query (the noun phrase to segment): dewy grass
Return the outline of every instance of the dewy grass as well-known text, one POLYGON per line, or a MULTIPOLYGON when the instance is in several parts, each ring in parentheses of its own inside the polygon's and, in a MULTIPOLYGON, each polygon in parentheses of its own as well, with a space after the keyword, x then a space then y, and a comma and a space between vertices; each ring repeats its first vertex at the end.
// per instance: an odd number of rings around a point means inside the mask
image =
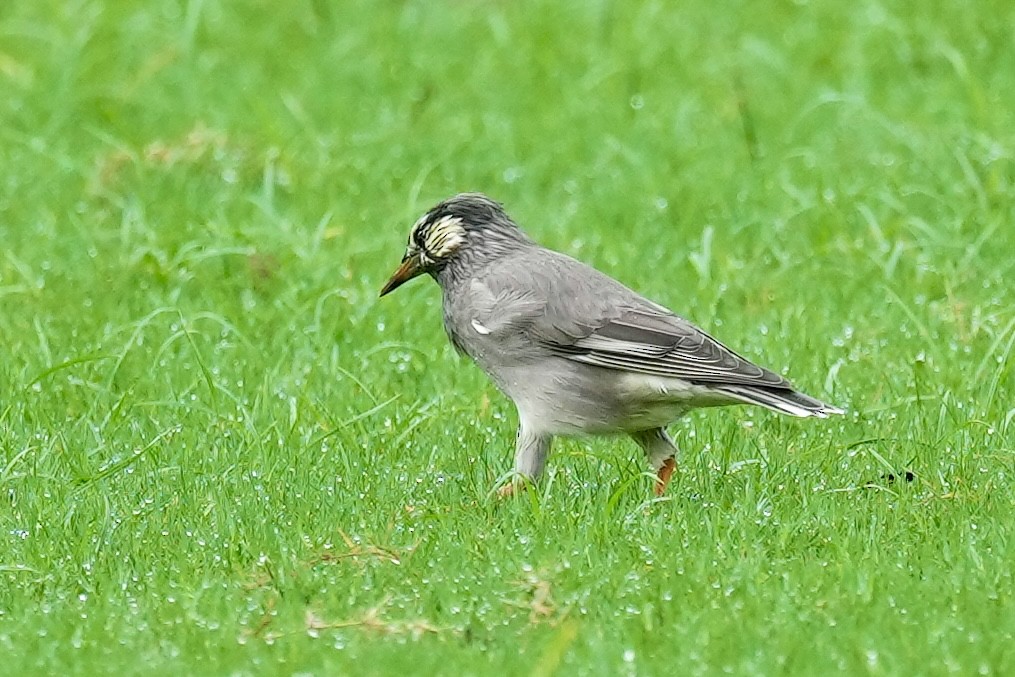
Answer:
POLYGON ((1012 4, 940 2, 924 13, 901 2, 736 6, 711 3, 295 3, 284 10, 217 1, 141 3, 6 2, 0 13, 0 538, 0 652, 8 674, 427 674, 1011 674, 1013 659, 1013 393, 1015 202, 1015 63, 1008 57, 1012 4), (830 421, 793 421, 746 408, 699 412, 672 427, 683 457, 667 497, 656 501, 639 451, 623 439, 559 443, 544 482, 519 500, 499 503, 490 495, 510 467, 514 412, 477 369, 454 356, 441 330, 438 289, 421 281, 379 303, 376 292, 400 256, 408 226, 428 205, 459 190, 482 190, 501 200, 537 240, 588 262, 683 314, 758 362, 790 374, 802 388, 850 411, 830 421))

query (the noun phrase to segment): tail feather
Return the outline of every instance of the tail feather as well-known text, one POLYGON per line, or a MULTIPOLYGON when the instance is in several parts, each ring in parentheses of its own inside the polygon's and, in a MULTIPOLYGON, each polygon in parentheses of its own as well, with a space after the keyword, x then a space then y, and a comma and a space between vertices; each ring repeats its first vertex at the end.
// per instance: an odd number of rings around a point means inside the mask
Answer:
POLYGON ((758 405, 777 412, 799 417, 814 417, 825 418, 830 415, 845 413, 842 409, 833 406, 794 390, 787 388, 760 387, 744 385, 722 385, 714 389, 728 395, 734 399, 745 403, 758 405))

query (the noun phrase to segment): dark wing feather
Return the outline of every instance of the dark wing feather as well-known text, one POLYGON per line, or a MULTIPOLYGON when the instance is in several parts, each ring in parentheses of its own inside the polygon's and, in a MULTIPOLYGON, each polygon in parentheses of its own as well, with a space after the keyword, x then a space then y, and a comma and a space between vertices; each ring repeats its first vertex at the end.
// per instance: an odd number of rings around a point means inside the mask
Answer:
POLYGON ((609 320, 568 344, 557 344, 558 351, 570 359, 609 368, 676 378, 695 383, 715 385, 729 384, 785 388, 790 386, 786 379, 747 360, 686 321, 674 315, 655 311, 650 306, 640 309, 627 309, 618 318, 609 320))
MULTIPOLYGON (((648 300, 606 275, 567 256, 544 249, 526 250, 524 258, 504 258, 490 268, 482 284, 492 300, 524 294, 528 301, 523 322, 529 337, 568 359, 613 369, 676 378, 703 384, 789 388, 790 384, 784 378, 745 359, 690 323, 661 306, 648 300)), ((506 316, 513 317, 519 313, 505 312, 506 316)))
POLYGON ((648 300, 608 276, 565 255, 534 247, 518 258, 507 257, 489 268, 482 284, 493 303, 477 304, 487 309, 482 321, 484 326, 509 328, 566 359, 611 369, 679 379, 706 386, 735 400, 759 405, 797 416, 823 416, 841 411, 796 391, 786 379, 745 359, 687 321, 663 307, 648 300))

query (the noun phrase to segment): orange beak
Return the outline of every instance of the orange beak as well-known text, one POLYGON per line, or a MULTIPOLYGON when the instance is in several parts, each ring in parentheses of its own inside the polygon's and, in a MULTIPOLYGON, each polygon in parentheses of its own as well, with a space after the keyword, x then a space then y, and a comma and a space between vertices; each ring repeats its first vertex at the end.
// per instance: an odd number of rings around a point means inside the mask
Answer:
POLYGON ((423 273, 418 256, 409 256, 404 258, 400 265, 384 286, 380 292, 381 297, 393 291, 406 282, 423 273))

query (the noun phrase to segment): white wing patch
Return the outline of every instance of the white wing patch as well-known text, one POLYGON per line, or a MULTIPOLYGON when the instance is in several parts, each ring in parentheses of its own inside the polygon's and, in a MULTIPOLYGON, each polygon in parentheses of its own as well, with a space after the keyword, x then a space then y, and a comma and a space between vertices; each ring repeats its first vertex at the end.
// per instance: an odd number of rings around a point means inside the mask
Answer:
POLYGON ((477 319, 472 319, 471 324, 476 332, 482 335, 488 335, 492 332, 490 329, 480 323, 477 319))

